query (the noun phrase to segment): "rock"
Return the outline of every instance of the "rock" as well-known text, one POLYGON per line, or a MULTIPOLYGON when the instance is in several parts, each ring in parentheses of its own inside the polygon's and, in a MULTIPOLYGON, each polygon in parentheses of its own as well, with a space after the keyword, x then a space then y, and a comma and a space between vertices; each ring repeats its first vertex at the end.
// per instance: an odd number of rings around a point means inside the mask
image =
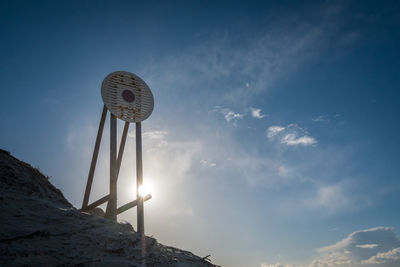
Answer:
POLYGON ((87 212, 93 215, 96 216, 103 218, 104 218, 105 214, 105 213, 101 208, 97 207, 98 208, 93 208, 95 209, 89 211, 87 212))

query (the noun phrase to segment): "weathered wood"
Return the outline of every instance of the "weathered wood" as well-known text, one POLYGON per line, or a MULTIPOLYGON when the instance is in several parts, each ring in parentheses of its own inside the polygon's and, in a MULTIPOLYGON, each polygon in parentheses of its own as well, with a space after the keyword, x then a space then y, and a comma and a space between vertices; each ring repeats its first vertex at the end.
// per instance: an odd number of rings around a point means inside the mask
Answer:
POLYGON ((136 188, 137 200, 138 201, 137 206, 137 223, 138 233, 140 233, 143 237, 144 235, 144 211, 143 198, 139 193, 139 188, 142 186, 143 182, 142 161, 142 137, 141 122, 137 122, 136 125, 136 160, 137 180, 137 184, 136 188))
POLYGON ((110 113, 110 195, 107 206, 105 218, 116 221, 117 217, 116 211, 117 209, 117 186, 116 182, 117 158, 116 160, 117 153, 116 148, 117 150, 117 120, 115 115, 110 113))
MULTIPOLYGON (((134 207, 137 206, 138 201, 137 200, 133 200, 135 201, 132 201, 124 205, 117 209, 117 215, 128 210, 129 209, 134 207)), ((152 198, 152 196, 153 195, 149 194, 147 195, 143 198, 144 200, 145 201, 146 201, 152 198)))
POLYGON ((87 184, 86 186, 85 193, 82 205, 82 209, 88 206, 89 198, 93 180, 96 165, 100 146, 105 121, 107 112, 107 108, 104 104, 99 126, 94 150, 93 154, 90 168, 88 176, 87 184))
POLYGON ((80 211, 89 211, 106 202, 109 200, 110 195, 107 195, 103 197, 89 205, 80 209, 80 211))
POLYGON ((117 164, 117 169, 116 180, 118 180, 119 173, 121 164, 122 158, 124 151, 124 149, 128 133, 129 127, 130 122, 125 122, 123 132, 121 139, 120 146, 118 153, 117 164))

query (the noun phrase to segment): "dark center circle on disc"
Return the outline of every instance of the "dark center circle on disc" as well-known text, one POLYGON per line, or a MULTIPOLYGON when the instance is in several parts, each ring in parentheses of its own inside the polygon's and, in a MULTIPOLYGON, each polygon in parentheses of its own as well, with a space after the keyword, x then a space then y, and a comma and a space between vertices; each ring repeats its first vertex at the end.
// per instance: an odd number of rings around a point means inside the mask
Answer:
POLYGON ((135 100, 135 96, 132 91, 128 90, 124 90, 122 93, 122 98, 127 102, 131 103, 135 100))

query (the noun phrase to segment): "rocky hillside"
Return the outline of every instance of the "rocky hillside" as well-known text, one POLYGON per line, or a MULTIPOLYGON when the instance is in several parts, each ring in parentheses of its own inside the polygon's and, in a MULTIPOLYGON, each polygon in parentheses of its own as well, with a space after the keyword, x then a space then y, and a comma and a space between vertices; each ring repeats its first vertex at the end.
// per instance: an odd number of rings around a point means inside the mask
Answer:
POLYGON ((144 247, 142 248, 139 235, 135 232, 130 224, 116 223, 100 217, 79 211, 66 200, 60 190, 54 187, 40 171, 13 157, 6 151, 0 149, 0 266, 110 266, 215 266, 203 258, 196 256, 189 252, 159 244, 154 238, 146 237, 144 247))

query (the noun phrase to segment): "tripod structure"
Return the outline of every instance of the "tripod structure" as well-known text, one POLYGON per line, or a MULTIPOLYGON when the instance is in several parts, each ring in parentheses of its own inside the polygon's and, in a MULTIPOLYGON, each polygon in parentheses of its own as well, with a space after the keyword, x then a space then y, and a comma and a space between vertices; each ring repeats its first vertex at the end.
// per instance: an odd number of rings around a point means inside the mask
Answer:
POLYGON ((89 172, 83 201, 81 211, 89 211, 106 202, 107 204, 105 218, 115 221, 117 220, 117 215, 129 209, 137 206, 137 231, 144 236, 144 201, 151 199, 151 194, 143 196, 138 192, 143 183, 142 152, 142 138, 141 121, 149 117, 152 112, 154 105, 153 95, 145 82, 140 78, 134 74, 122 71, 118 71, 110 74, 104 79, 101 92, 104 103, 89 172), (117 183, 128 132, 129 126, 132 121, 136 124, 136 199, 118 208, 117 207, 117 183), (95 171, 104 126, 108 111, 110 112, 110 177, 109 194, 90 204, 89 199, 95 171), (125 122, 118 152, 117 151, 117 117, 125 122))

